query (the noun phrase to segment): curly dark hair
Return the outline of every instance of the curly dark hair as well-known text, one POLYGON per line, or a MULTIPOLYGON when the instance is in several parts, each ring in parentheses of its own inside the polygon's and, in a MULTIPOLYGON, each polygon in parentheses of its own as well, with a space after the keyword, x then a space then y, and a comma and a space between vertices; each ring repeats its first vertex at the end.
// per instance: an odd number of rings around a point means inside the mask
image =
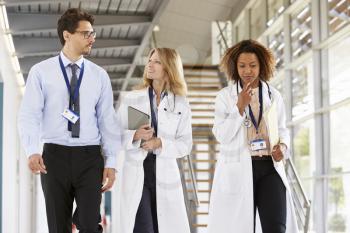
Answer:
POLYGON ((63 32, 66 31, 71 32, 69 33, 74 33, 76 29, 77 29, 79 25, 79 21, 89 21, 93 26, 94 21, 94 17, 88 13, 81 10, 77 8, 71 8, 64 12, 64 13, 60 18, 58 21, 57 26, 57 32, 61 43, 64 47, 65 41, 65 40, 63 36, 63 32))
POLYGON ((275 59, 271 51, 267 48, 258 42, 253 40, 243 40, 238 43, 230 48, 226 50, 226 51, 220 63, 220 67, 221 71, 225 73, 229 81, 232 80, 236 83, 238 82, 240 78, 237 67, 237 62, 240 54, 245 53, 252 53, 256 55, 260 66, 259 75, 260 80, 268 81, 272 78, 275 67, 275 59))

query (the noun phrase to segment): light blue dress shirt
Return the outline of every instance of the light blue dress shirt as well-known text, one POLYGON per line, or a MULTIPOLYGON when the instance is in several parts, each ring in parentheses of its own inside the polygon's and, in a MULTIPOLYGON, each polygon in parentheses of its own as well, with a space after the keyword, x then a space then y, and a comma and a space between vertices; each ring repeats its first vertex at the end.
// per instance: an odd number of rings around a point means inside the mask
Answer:
MULTIPOLYGON (((68 130, 68 122, 62 115, 63 111, 69 107, 69 96, 67 88, 59 63, 59 56, 55 56, 39 63, 33 66, 30 71, 27 80, 25 92, 20 109, 18 120, 19 130, 21 141, 27 156, 41 152, 40 143, 51 143, 68 146, 101 145, 103 153, 105 157, 105 167, 112 168, 116 168, 116 155, 121 147, 120 142, 120 129, 117 122, 113 105, 113 94, 110 80, 108 75, 104 69, 82 57, 76 63, 80 67, 77 71, 78 78, 83 61, 84 63, 84 74, 79 92, 80 104, 80 138, 73 138, 68 130)), ((60 55, 69 78, 71 80, 72 72, 69 66, 72 62, 61 51, 60 55)))

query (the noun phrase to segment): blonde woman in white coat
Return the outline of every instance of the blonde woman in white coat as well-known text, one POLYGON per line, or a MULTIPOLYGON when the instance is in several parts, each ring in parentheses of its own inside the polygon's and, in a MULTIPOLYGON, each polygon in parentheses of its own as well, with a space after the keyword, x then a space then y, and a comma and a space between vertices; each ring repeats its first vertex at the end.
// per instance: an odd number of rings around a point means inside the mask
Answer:
POLYGON ((266 82, 272 77, 275 63, 272 53, 262 45, 252 40, 244 40, 227 50, 221 62, 221 68, 226 74, 230 82, 229 86, 222 89, 216 98, 215 105, 215 119, 213 129, 213 133, 220 144, 220 153, 218 157, 214 178, 210 202, 208 230, 209 233, 251 233, 255 232, 272 233, 298 233, 296 220, 288 183, 284 169, 283 160, 287 158, 290 138, 286 123, 285 107, 280 93, 266 82), (278 145, 269 145, 269 138, 263 113, 270 107, 273 101, 276 102, 278 119, 278 129, 280 140, 278 145), (260 221, 255 221, 258 212, 260 221))
POLYGON ((120 172, 119 208, 117 208, 118 222, 118 233, 189 233, 190 231, 186 210, 177 159, 187 155, 191 152, 192 144, 191 114, 189 104, 185 97, 187 89, 183 73, 182 63, 179 55, 175 50, 167 48, 158 48, 152 50, 149 55, 149 59, 144 71, 142 88, 128 93, 121 100, 121 104, 118 111, 118 118, 124 130, 122 140, 124 147, 124 162, 120 172), (128 105, 151 116, 150 124, 143 125, 138 130, 129 130, 127 110, 128 105))

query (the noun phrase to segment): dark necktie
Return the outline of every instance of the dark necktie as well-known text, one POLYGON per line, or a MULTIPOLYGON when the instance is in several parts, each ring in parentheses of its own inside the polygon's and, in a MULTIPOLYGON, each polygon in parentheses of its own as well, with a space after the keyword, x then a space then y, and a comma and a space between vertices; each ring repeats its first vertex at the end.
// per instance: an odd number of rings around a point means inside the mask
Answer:
MULTIPOLYGON (((77 77, 77 69, 79 68, 77 64, 73 63, 69 65, 71 69, 72 73, 71 81, 70 82, 71 90, 70 97, 70 101, 69 106, 72 111, 80 117, 79 95, 79 91, 75 100, 74 99, 74 91, 77 85, 78 78, 77 77)), ((79 138, 80 128, 80 118, 79 118, 77 122, 74 124, 70 123, 68 127, 68 128, 72 133, 72 137, 75 138, 79 138)))

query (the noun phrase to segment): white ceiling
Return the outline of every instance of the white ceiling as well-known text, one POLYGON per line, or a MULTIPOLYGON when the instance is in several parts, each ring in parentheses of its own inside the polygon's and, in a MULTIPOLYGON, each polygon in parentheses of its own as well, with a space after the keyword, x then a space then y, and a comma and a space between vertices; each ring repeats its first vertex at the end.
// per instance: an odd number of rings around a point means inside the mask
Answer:
POLYGON ((222 21, 234 19, 247 2, 246 0, 98 0, 6 0, 5 3, 10 25, 10 32, 13 36, 16 53, 19 59, 21 70, 25 77, 32 65, 48 57, 58 53, 60 49, 56 31, 56 23, 58 18, 67 8, 78 7, 88 11, 96 16, 96 22, 94 26, 97 32, 97 41, 89 58, 106 69, 109 73, 115 94, 117 99, 119 91, 129 89, 143 74, 144 55, 148 53, 147 45, 154 25, 159 25, 160 31, 154 33, 157 47, 170 47, 178 50, 182 58, 184 64, 210 64, 211 44, 211 24, 217 20, 222 21))
POLYGON ((160 31, 154 33, 156 41, 158 47, 169 47, 177 49, 181 56, 184 64, 189 64, 210 63, 211 45, 211 26, 212 22, 217 20, 222 21, 229 20, 236 11, 237 8, 243 8, 241 1, 242 2, 247 2, 240 0, 170 0, 167 6, 159 19, 159 23, 160 31))

